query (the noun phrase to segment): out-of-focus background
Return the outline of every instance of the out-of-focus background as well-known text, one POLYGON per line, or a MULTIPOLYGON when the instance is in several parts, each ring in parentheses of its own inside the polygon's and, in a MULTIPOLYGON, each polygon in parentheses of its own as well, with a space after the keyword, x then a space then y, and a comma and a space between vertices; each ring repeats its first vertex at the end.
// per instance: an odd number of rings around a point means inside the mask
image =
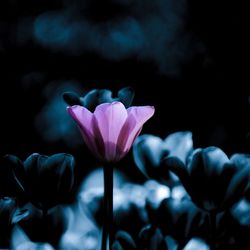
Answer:
MULTIPOLYGON (((1 114, 0 149, 1 155, 14 154, 24 160, 29 155, 34 152, 50 155, 59 152, 68 152, 73 154, 79 162, 89 162, 88 166, 82 166, 83 175, 95 167, 95 159, 90 157, 81 139, 78 130, 66 112, 66 106, 61 97, 63 91, 74 91, 78 93, 95 88, 108 88, 116 94, 119 89, 126 86, 132 86, 135 91, 134 105, 154 105, 156 109, 155 116, 145 125, 143 133, 151 133, 164 138, 173 131, 192 130, 195 147, 220 146, 226 153, 243 152, 250 153, 250 118, 248 58, 246 52, 249 46, 247 39, 249 17, 244 1, 232 2, 228 1, 160 0, 110 0, 106 1, 92 0, 8 0, 0 2, 0 44, 1 114)), ((129 154, 127 161, 132 160, 129 154)))

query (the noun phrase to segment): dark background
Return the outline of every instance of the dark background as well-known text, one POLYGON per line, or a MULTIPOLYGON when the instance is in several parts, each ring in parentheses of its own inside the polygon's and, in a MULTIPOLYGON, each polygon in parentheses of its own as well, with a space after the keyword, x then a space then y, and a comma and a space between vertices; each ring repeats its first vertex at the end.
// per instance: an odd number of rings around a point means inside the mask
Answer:
MULTIPOLYGON (((250 153, 249 133, 250 129, 248 56, 247 51, 249 44, 247 39, 249 15, 243 1, 165 1, 161 0, 151 1, 115 0, 111 1, 49 0, 10 0, 0 2, 0 37, 1 117, 0 146, 1 155, 14 154, 24 160, 29 155, 34 152, 48 155, 59 152, 69 152, 76 156, 79 162, 86 161, 94 165, 94 161, 79 138, 79 134, 65 111, 66 106, 60 97, 63 92, 68 90, 81 91, 96 88, 108 88, 116 93, 121 87, 132 86, 135 90, 134 105, 154 105, 156 109, 155 115, 145 126, 143 132, 155 134, 164 138, 170 133, 183 130, 192 130, 195 147, 218 146, 230 155, 236 152, 250 153), (144 37, 137 35, 141 28, 144 37), (117 32, 110 33, 115 28, 117 32)), ((84 167, 85 171, 89 171, 92 167, 84 167)))

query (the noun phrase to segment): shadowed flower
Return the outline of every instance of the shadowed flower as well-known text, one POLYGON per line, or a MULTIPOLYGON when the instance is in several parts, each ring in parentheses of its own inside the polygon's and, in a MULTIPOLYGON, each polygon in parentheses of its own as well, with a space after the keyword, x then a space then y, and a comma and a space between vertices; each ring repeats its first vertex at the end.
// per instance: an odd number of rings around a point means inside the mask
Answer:
POLYGON ((8 156, 6 156, 2 158, 0 162, 0 198, 7 197, 14 197, 16 198, 22 196, 23 192, 23 190, 21 186, 19 184, 13 171, 13 167, 17 168, 20 166, 19 165, 15 163, 17 162, 9 161, 8 156))
POLYGON ((218 212, 230 207, 242 197, 249 184, 250 158, 249 156, 241 154, 235 154, 229 159, 221 149, 214 147, 210 147, 198 150, 193 154, 192 158, 186 165, 179 159, 175 157, 169 157, 164 160, 166 164, 170 167, 172 171, 178 175, 182 183, 196 205, 202 209, 211 212, 218 212))
POLYGON ((114 102, 110 103, 105 103, 98 105, 92 114, 87 108, 77 105, 68 108, 69 113, 79 126, 82 135, 85 142, 93 154, 100 160, 106 162, 116 162, 123 158, 129 151, 134 141, 141 131, 143 125, 154 113, 154 107, 150 106, 136 106, 126 109, 124 105, 120 102, 114 102))
POLYGON ((121 230, 116 233, 114 243, 112 247, 112 250, 127 250, 144 249, 155 250, 159 249, 164 250, 168 250, 167 244, 160 230, 159 229, 154 227, 149 224, 149 225, 144 226, 140 231, 138 236, 137 234, 134 241, 133 237, 125 231, 121 230))
POLYGON ((248 226, 250 229, 250 203, 249 201, 245 199, 241 199, 231 210, 231 213, 232 215, 237 221, 241 226, 248 226))
POLYGON ((78 250, 95 250, 99 249, 100 235, 100 231, 92 220, 91 221, 85 212, 79 204, 80 203, 76 203, 69 206, 64 210, 66 225, 67 229, 63 235, 61 236, 60 241, 56 249, 67 250, 65 249, 78 250))
POLYGON ((150 225, 145 226, 140 232, 138 236, 139 238, 139 249, 150 249, 155 250, 159 249, 164 250, 168 250, 167 244, 164 238, 164 237, 159 229, 149 224, 150 225))
POLYGON ((63 98, 66 103, 71 106, 76 105, 80 105, 86 107, 89 111, 94 111, 97 106, 103 103, 110 103, 115 101, 119 101, 123 103, 126 108, 128 108, 131 104, 133 100, 134 96, 134 90, 130 87, 127 87, 120 89, 117 94, 117 98, 112 96, 112 91, 111 91, 107 89, 94 89, 86 93, 82 96, 80 96, 77 94, 73 92, 66 92, 63 94, 63 98))
POLYGON ((114 243, 112 247, 112 250, 134 250, 136 249, 155 250, 159 249, 164 250, 168 250, 167 242, 166 242, 164 237, 159 229, 149 224, 145 226, 144 226, 134 238, 128 233, 125 231, 121 230, 116 233, 114 243))
MULTIPOLYGON (((56 206, 50 209, 46 215, 43 214, 41 210, 37 208, 30 203, 27 203, 24 208, 29 213, 17 223, 16 222, 16 226, 20 227, 27 236, 29 238, 23 242, 29 241, 33 242, 48 243, 56 249, 58 249, 58 244, 60 239, 62 235, 66 230, 67 226, 65 218, 65 210, 66 210, 65 206, 56 206)), ((15 241, 17 240, 14 236, 13 240, 15 241)), ((34 249, 30 247, 25 249, 34 249)), ((37 249, 43 249, 42 247, 37 249)))
POLYGON ((172 198, 167 198, 162 201, 160 205, 156 209, 148 203, 147 206, 147 210, 149 218, 150 223, 161 230, 164 235, 170 236, 177 241, 180 246, 184 247, 187 243, 192 237, 200 237, 206 233, 207 224, 206 213, 196 207, 190 199, 177 200, 172 198))
POLYGON ((179 158, 184 162, 186 162, 193 149, 192 133, 188 131, 186 132, 179 132, 173 133, 168 136, 163 140, 159 137, 153 135, 147 134, 138 137, 135 141, 133 148, 133 152, 134 160, 137 166, 141 171, 147 178, 152 178, 164 184, 172 186, 178 179, 171 173, 166 165, 162 163, 162 159, 167 156, 175 156, 179 158))
POLYGON ((218 249, 234 249, 247 250, 249 249, 250 223, 250 204, 244 197, 230 209, 219 215, 217 219, 217 228, 218 249))
POLYGON ((34 250, 54 250, 54 248, 48 243, 42 243, 32 242, 22 229, 18 226, 16 226, 13 231, 12 240, 12 249, 19 250, 29 250, 27 249, 34 250))
POLYGON ((73 172, 75 163, 74 158, 72 155, 61 153, 50 156, 41 155, 37 153, 34 153, 27 158, 24 162, 20 161, 16 156, 11 155, 5 156, 11 163, 12 161, 12 166, 18 181, 19 185, 23 188, 25 193, 30 201, 37 207, 41 209, 45 212, 52 207, 65 202, 72 189, 73 185, 74 177, 73 172))
POLYGON ((192 238, 187 244, 183 250, 192 250, 196 249, 203 250, 209 250, 210 248, 204 240, 200 238, 192 238))
MULTIPOLYGON (((145 208, 147 189, 143 186, 137 185, 129 183, 120 188, 115 188, 113 191, 113 196, 114 224, 114 228, 115 232, 118 230, 124 230, 130 233, 131 237, 135 237, 140 229, 145 226, 148 220, 145 208), (131 223, 132 220, 135 223, 131 223)), ((81 205, 86 212, 95 222, 100 227, 102 223, 103 211, 103 191, 99 188, 91 188, 93 189, 88 189, 82 192, 80 199, 81 205)))
POLYGON ((6 198, 2 199, 0 199, 0 249, 8 249, 9 247, 10 241, 9 241, 13 224, 13 218, 15 213, 16 207, 16 203, 14 199, 6 198))
POLYGON ((117 232, 115 236, 115 240, 112 247, 112 250, 122 250, 124 249, 129 250, 133 250, 137 249, 136 246, 136 244, 132 237, 125 231, 120 230, 120 231, 117 232))
POLYGON ((249 202, 250 202, 250 184, 246 191, 245 196, 246 200, 249 202))
POLYGON ((188 241, 186 245, 182 246, 177 242, 170 236, 164 237, 160 229, 149 224, 141 229, 139 234, 135 241, 126 231, 118 231, 115 237, 115 241, 113 245, 112 250, 133 250, 137 249, 154 250, 175 250, 179 249, 188 250, 208 250, 210 249, 204 240, 204 239, 196 237, 192 238, 188 241))

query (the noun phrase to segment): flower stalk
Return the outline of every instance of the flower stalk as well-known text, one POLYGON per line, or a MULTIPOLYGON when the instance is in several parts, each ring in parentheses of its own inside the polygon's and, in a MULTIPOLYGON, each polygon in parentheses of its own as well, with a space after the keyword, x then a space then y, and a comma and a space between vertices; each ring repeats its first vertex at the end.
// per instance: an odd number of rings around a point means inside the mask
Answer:
POLYGON ((213 211, 211 211, 210 213, 209 211, 210 226, 211 234, 210 245, 210 249, 212 250, 216 250, 216 221, 217 213, 213 211))
POLYGON ((106 250, 108 244, 108 249, 111 250, 114 239, 113 224, 113 168, 112 163, 110 167, 110 165, 105 164, 103 169, 104 175, 104 220, 103 224, 102 245, 102 250, 106 250))

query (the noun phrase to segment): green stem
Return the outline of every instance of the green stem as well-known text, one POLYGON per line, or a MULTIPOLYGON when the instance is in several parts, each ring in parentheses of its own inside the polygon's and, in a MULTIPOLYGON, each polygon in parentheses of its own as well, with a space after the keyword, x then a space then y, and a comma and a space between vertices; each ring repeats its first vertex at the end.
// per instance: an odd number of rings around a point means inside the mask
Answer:
POLYGON ((209 213, 210 223, 211 234, 210 245, 210 250, 216 250, 216 219, 217 213, 213 211, 209 213))

